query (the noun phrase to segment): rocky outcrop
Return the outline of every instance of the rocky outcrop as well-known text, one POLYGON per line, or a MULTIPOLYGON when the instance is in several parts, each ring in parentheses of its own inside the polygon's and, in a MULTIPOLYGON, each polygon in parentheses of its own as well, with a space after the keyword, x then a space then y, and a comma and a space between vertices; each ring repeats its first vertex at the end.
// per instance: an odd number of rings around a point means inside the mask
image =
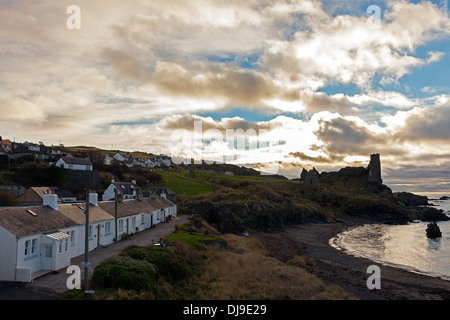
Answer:
POLYGON ((428 238, 433 238, 431 239, 443 237, 442 236, 442 234, 438 225, 434 222, 427 224, 427 226, 426 233, 428 238))
POLYGON ((292 206, 290 208, 282 209, 265 204, 256 202, 242 203, 220 203, 203 202, 195 204, 191 204, 190 208, 192 213, 203 218, 211 225, 215 225, 220 232, 225 233, 244 234, 249 229, 264 231, 269 231, 276 228, 280 228, 289 225, 311 222, 330 222, 329 218, 318 212, 308 212, 292 206))
POLYGON ((417 195, 407 192, 396 192, 398 193, 394 193, 395 198, 402 203, 408 206, 410 206, 429 205, 428 198, 429 197, 417 195))

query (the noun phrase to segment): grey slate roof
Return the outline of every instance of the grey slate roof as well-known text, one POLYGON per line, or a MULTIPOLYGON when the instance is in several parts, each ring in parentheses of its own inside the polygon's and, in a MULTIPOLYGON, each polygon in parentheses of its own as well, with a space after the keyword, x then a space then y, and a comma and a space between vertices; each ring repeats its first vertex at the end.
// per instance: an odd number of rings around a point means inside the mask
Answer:
POLYGON ((139 188, 136 184, 129 182, 113 182, 113 185, 118 189, 120 193, 125 194, 133 194, 134 191, 137 191, 136 192, 140 190, 140 186, 139 188))
POLYGON ((91 161, 87 159, 80 158, 68 157, 62 157, 63 161, 68 164, 88 165, 93 165, 91 161))
POLYGON ((71 227, 76 225, 75 221, 63 215, 61 212, 54 210, 47 206, 29 206, 25 207, 21 207, 1 208, 0 213, 0 226, 7 230, 11 233, 19 237, 22 236, 53 231, 63 228, 71 227), (29 212, 30 209, 32 213, 29 212))
MULTIPOLYGON (((155 199, 144 198, 143 200, 133 200, 135 199, 123 200, 122 202, 118 202, 117 211, 118 217, 123 217, 153 211, 160 209, 164 209, 176 205, 164 198, 156 197, 155 199)), ((103 201, 98 203, 100 208, 101 208, 113 216, 115 215, 115 201, 103 201)))

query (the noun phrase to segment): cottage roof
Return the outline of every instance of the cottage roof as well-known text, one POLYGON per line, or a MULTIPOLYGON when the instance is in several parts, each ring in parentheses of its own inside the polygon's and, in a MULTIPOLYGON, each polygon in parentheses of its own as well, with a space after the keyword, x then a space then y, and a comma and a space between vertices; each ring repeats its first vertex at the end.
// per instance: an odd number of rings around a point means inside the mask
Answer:
POLYGON ((75 221, 67 217, 57 210, 54 210, 47 206, 28 206, 26 207, 20 207, 2 208, 0 211, 0 226, 17 236, 23 236, 46 232, 55 231, 61 228, 67 228, 76 225, 75 221))
POLYGON ((81 158, 67 157, 62 157, 62 159, 65 163, 70 164, 87 165, 92 165, 92 163, 90 160, 81 158))
MULTIPOLYGON (((137 214, 154 211, 160 209, 164 209, 175 205, 165 198, 156 197, 153 199, 145 198, 141 200, 129 199, 117 203, 117 217, 124 217, 137 214)), ((115 215, 115 201, 103 201, 99 203, 99 207, 103 209, 113 216, 115 215)))
MULTIPOLYGON (((36 193, 42 200, 45 194, 50 194, 54 192, 48 187, 30 187, 30 191, 31 190, 35 193, 36 193)), ((62 200, 58 197, 57 201, 61 201, 62 200)))
POLYGON ((129 182, 114 182, 112 183, 119 192, 123 194, 133 194, 134 191, 139 191, 140 189, 135 183, 129 182))
MULTIPOLYGON (((64 215, 74 221, 78 224, 84 224, 86 220, 85 211, 86 206, 84 202, 83 204, 68 204, 58 205, 59 211, 64 215)), ((89 205, 89 221, 92 222, 108 220, 115 218, 99 206, 89 205)))
POLYGON ((145 190, 146 191, 153 191, 160 192, 162 191, 166 193, 167 194, 175 194, 175 192, 174 192, 168 188, 166 187, 150 187, 145 190))
POLYGON ((59 189, 54 192, 58 195, 59 198, 72 198, 76 197, 73 193, 66 189, 59 189))

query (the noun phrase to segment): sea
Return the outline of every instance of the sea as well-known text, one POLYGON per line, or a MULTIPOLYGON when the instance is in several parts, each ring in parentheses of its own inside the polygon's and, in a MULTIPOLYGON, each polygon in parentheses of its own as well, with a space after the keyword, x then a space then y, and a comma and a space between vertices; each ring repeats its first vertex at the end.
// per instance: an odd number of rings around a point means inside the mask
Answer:
MULTIPOLYGON (((369 224, 355 227, 347 230, 330 239, 331 246, 348 254, 372 260, 375 264, 386 265, 404 269, 408 271, 449 280, 450 280, 450 221, 437 222, 443 237, 435 239, 429 239, 426 235, 427 222, 415 222, 404 225, 369 224)), ((438 200, 443 196, 450 196, 450 194, 421 194, 428 196, 429 202, 439 209, 442 209, 450 218, 450 200, 438 200)))

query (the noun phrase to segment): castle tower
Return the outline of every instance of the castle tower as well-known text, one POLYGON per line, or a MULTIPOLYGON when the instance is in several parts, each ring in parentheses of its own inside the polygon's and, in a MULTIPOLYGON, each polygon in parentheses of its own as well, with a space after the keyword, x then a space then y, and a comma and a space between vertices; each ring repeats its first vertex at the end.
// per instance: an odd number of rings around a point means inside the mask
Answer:
POLYGON ((368 170, 368 181, 380 184, 382 184, 381 173, 381 169, 380 154, 371 154, 370 158, 370 162, 367 168, 368 170))

